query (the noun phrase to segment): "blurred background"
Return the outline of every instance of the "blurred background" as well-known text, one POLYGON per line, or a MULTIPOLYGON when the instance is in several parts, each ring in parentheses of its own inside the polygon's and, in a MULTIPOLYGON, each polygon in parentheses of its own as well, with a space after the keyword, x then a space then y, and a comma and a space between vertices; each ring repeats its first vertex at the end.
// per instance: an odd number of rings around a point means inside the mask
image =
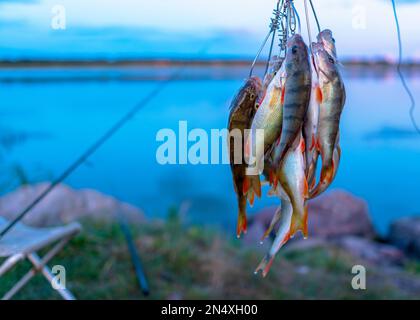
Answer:
MULTIPOLYGON (((229 165, 159 165, 156 160, 156 133, 164 127, 178 131, 178 121, 187 120, 189 128, 222 129, 226 127, 230 102, 249 73, 250 65, 269 27, 275 0, 170 0, 147 1, 143 0, 50 0, 16 1, 0 0, 0 205, 1 215, 11 218, 48 182, 58 175, 90 144, 122 115, 182 66, 182 75, 172 83, 60 187, 58 191, 25 221, 43 227, 45 221, 61 223, 87 215, 122 207, 133 219, 133 231, 151 277, 154 298, 420 298, 419 188, 420 134, 415 132, 409 113, 410 103, 396 72, 398 45, 391 1, 381 0, 314 0, 321 26, 333 30, 347 90, 347 102, 341 125, 342 159, 338 175, 329 193, 311 205, 310 222, 314 239, 307 242, 293 241, 274 263, 271 283, 252 274, 267 248, 259 246, 259 235, 278 200, 264 196, 250 211, 252 217, 249 235, 242 241, 235 240, 236 203, 229 165), (351 289, 351 266, 358 263, 372 267, 372 289, 361 293, 351 289), (67 218, 56 222, 51 216, 63 217, 67 218), (243 271, 231 278, 238 268, 243 271), (199 271, 191 276, 191 268, 199 271)), ((71 267, 75 254, 91 261, 86 270, 74 270, 68 280, 78 294, 87 298, 140 298, 133 280, 118 277, 130 266, 120 237, 111 224, 86 222, 86 230, 63 258, 71 267), (84 289, 89 284, 102 284, 90 291, 84 289), (114 243, 111 258, 104 252, 114 243)), ((416 100, 420 100, 420 48, 418 18, 420 14, 420 1, 396 1, 403 38, 403 70, 416 100)), ((295 0, 297 11, 304 17, 303 2, 295 0)), ((265 50, 256 72, 263 75, 265 50)), ((40 298, 26 291, 20 298, 40 298)), ((420 122, 420 111, 417 107, 413 116, 420 122)))

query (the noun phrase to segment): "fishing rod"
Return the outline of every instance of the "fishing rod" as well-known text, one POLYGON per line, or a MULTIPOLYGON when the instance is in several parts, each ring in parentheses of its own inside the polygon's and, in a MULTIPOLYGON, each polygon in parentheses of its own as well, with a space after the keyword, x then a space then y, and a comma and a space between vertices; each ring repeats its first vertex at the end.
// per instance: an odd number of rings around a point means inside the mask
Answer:
POLYGON ((399 21, 398 15, 397 13, 395 0, 391 0, 392 4, 394 17, 396 25, 397 32, 399 57, 398 58, 397 71, 402 84, 410 100, 411 105, 410 108, 410 113, 409 111, 411 121, 416 131, 420 134, 420 128, 415 119, 414 112, 416 107, 416 103, 413 95, 407 83, 404 75, 402 71, 402 64, 403 54, 402 43, 402 39, 399 21))
MULTIPOLYGON (((20 221, 43 200, 61 183, 65 180, 84 163, 99 149, 121 129, 142 109, 146 106, 173 81, 177 79, 184 70, 185 66, 176 71, 154 89, 124 115, 89 147, 60 175, 36 198, 7 225, 0 233, 0 240, 20 221)), ((208 44, 197 54, 199 55, 208 50, 209 45, 208 44)))
POLYGON ((125 217, 119 211, 118 215, 118 219, 120 227, 124 235, 128 248, 131 258, 134 269, 138 283, 141 290, 144 295, 147 296, 150 294, 150 290, 148 280, 145 271, 135 244, 129 227, 125 217))

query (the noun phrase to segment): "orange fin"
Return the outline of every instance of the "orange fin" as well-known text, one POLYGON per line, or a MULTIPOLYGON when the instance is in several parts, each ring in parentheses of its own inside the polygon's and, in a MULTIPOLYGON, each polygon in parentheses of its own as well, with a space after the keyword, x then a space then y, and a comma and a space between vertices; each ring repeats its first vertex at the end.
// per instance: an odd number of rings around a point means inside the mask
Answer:
POLYGON ((303 194, 304 192, 303 196, 306 200, 307 199, 309 195, 309 187, 308 182, 305 176, 304 183, 304 187, 303 194))
POLYGON ((243 184, 243 189, 242 191, 245 196, 248 192, 250 188, 250 181, 248 177, 245 177, 243 184))
POLYGON ((257 268, 255 272, 255 274, 258 274, 260 270, 261 272, 262 270, 262 276, 265 277, 266 277, 270 270, 274 261, 274 259, 275 257, 268 254, 261 262, 257 268))
POLYGON ((295 236, 298 231, 301 231, 304 235, 305 237, 305 230, 307 230, 307 228, 305 225, 305 218, 299 217, 298 218, 294 211, 292 218, 291 226, 290 229, 290 233, 289 233, 291 237, 295 236))
POLYGON ((315 134, 312 134, 312 139, 310 147, 310 151, 311 151, 316 147, 316 143, 315 134))
POLYGON ((320 85, 316 86, 315 91, 316 102, 319 104, 321 104, 323 100, 323 95, 321 90, 319 86, 320 85))
POLYGON ((237 230, 237 236, 239 239, 242 233, 246 234, 247 232, 247 219, 246 214, 240 213, 238 217, 237 230))
POLYGON ((251 208, 252 207, 254 206, 255 198, 255 194, 254 192, 250 192, 250 196, 249 194, 248 198, 251 208))
POLYGON ((281 104, 284 105, 285 97, 285 86, 282 87, 281 96, 281 104))
POLYGON ((300 146, 302 154, 303 153, 305 152, 306 148, 305 142, 304 139, 301 139, 300 146))
POLYGON ((307 239, 308 237, 308 205, 305 205, 305 209, 303 223, 304 224, 303 231, 304 238, 307 239))
POLYGON ((321 151, 321 145, 319 139, 316 139, 315 146, 315 147, 317 151, 321 151))

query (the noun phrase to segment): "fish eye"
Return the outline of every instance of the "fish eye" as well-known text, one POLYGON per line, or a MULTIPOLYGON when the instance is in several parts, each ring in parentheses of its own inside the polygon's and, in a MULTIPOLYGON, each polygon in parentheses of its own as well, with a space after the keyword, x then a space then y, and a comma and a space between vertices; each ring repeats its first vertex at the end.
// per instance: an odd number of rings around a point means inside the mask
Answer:
POLYGON ((333 58, 331 57, 328 58, 328 59, 330 63, 334 64, 335 62, 333 58))
POLYGON ((296 54, 298 50, 297 51, 297 46, 293 46, 292 49, 292 53, 295 54, 296 54))
POLYGON ((250 94, 250 99, 253 100, 256 98, 255 94, 253 93, 250 94))

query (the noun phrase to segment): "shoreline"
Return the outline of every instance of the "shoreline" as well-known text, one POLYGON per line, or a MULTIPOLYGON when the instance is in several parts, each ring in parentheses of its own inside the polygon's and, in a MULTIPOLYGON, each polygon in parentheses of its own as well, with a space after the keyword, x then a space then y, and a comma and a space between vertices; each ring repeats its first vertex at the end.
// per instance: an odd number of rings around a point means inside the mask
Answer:
MULTIPOLYGON (((180 66, 193 67, 247 67, 251 65, 253 59, 221 59, 215 58, 213 59, 120 59, 112 60, 102 59, 92 60, 86 59, 64 60, 45 60, 41 59, 15 60, 0 60, 0 69, 35 68, 47 68, 66 67, 70 68, 79 67, 87 68, 96 67, 147 67, 164 68, 180 66)), ((363 67, 387 69, 392 69, 397 67, 397 63, 385 60, 344 60, 340 63, 347 67, 363 67)), ((404 62, 401 68, 408 69, 415 69, 420 70, 420 63, 416 62, 404 62)), ((266 63, 263 59, 257 62, 256 66, 263 67, 266 63)))

